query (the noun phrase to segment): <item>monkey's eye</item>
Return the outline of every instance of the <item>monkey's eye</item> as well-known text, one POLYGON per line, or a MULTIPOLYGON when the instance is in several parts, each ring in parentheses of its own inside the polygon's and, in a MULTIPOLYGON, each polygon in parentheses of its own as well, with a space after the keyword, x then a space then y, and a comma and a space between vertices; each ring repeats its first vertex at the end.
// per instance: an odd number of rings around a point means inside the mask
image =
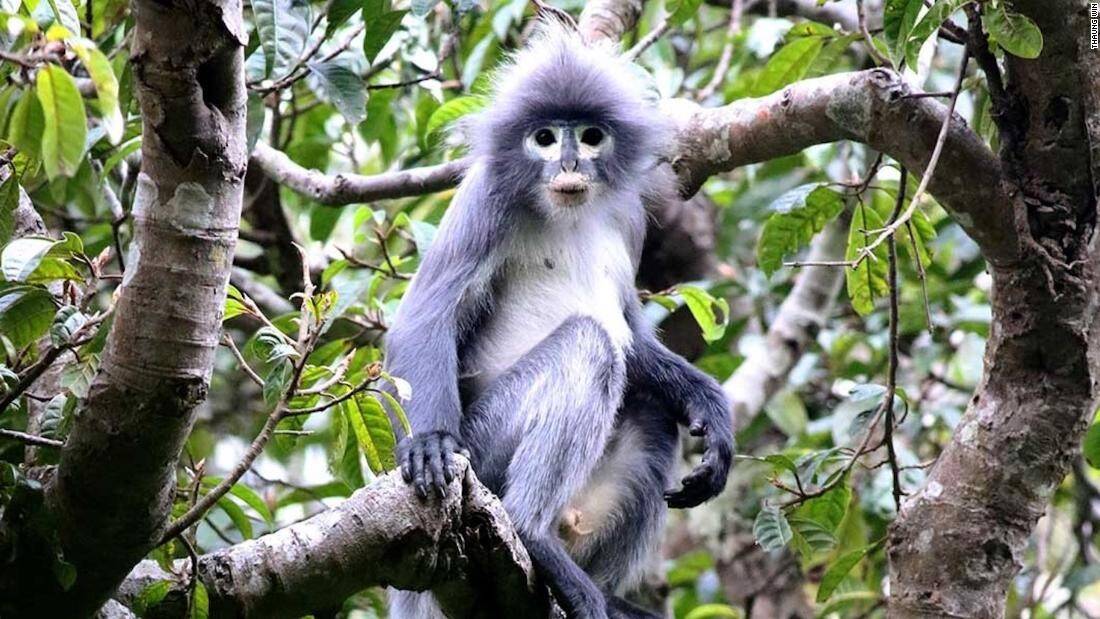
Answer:
POLYGON ((556 142, 556 138, 553 132, 550 129, 544 128, 538 130, 534 135, 535 142, 541 147, 548 147, 556 142))
POLYGON ((597 146, 604 140, 604 134, 602 130, 596 127, 587 127, 581 134, 580 139, 581 143, 590 146, 597 146))

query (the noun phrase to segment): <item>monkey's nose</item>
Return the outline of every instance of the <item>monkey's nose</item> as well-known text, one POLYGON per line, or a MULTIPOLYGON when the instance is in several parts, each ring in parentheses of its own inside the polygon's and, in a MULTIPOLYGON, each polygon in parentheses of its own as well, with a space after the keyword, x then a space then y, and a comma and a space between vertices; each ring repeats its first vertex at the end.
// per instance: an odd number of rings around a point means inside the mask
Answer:
POLYGON ((579 164, 578 160, 574 158, 564 159, 561 162, 561 168, 563 172, 576 172, 579 164))

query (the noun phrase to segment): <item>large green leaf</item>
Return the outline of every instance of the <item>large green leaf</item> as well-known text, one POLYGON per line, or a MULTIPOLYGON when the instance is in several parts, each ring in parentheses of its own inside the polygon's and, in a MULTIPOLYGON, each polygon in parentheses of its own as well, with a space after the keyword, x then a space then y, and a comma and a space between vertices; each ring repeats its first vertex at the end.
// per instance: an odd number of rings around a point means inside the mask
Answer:
POLYGON ((758 544, 765 550, 769 551, 781 548, 791 541, 793 533, 785 515, 778 507, 766 506, 758 513, 753 526, 753 534, 758 544))
MULTIPOLYGON (((363 51, 367 61, 373 63, 376 57, 400 26, 401 20, 408 11, 402 10, 388 10, 387 5, 379 0, 367 0, 364 6, 364 19, 367 24, 363 39, 363 51)), ((418 0, 413 0, 414 12, 418 0)))
POLYGON ((346 415, 355 436, 372 471, 377 474, 393 468, 395 464, 393 450, 396 442, 389 419, 380 403, 372 397, 361 393, 341 403, 341 407, 346 415))
MULTIPOLYGON (((873 250, 873 255, 862 260, 858 267, 847 270, 846 277, 847 291, 853 308, 861 315, 870 314, 874 309, 874 299, 888 293, 887 270, 887 249, 885 241, 873 250)), ((845 259, 850 262, 856 260, 860 255, 862 250, 876 238, 877 231, 884 227, 884 222, 875 210, 869 206, 861 206, 856 209, 851 223, 845 259)))
POLYGON ((1037 25, 1027 16, 1011 11, 1003 0, 995 6, 991 4, 983 4, 983 23, 991 38, 1004 49, 1015 56, 1031 59, 1036 58, 1040 55, 1043 47, 1043 36, 1037 25))
POLYGON ((831 189, 817 184, 806 184, 786 192, 774 201, 769 208, 774 212, 764 224, 756 249, 758 266, 769 276, 781 267, 784 258, 793 254, 808 243, 830 221, 838 216, 844 209, 843 195, 831 189))
POLYGON ((325 39, 331 39, 332 35, 352 16, 364 6, 361 0, 333 0, 328 6, 326 17, 327 24, 325 35, 325 39))
POLYGON ((42 108, 37 95, 29 91, 23 93, 14 107, 8 131, 8 141, 21 152, 35 159, 41 158, 42 140, 45 124, 42 108))
POLYGON ((367 92, 361 76, 345 62, 338 58, 322 63, 311 63, 307 65, 310 71, 316 78, 321 90, 318 94, 333 105, 350 124, 356 125, 366 119, 367 92))
POLYGON ((794 515, 815 522, 830 533, 835 532, 846 514, 851 498, 851 489, 846 476, 837 485, 820 496, 808 500, 798 507, 794 515))
POLYGON ((18 350, 33 343, 47 332, 52 322, 56 307, 51 295, 43 287, 27 285, 8 285, 0 289, 0 334, 8 338, 18 350))
POLYGON ((61 67, 50 64, 39 69, 36 82, 36 93, 42 108, 44 123, 41 147, 42 162, 50 179, 60 176, 73 176, 82 162, 87 131, 87 122, 82 97, 72 77, 61 67))
POLYGON ((305 49, 309 33, 308 5, 297 0, 252 0, 252 7, 261 46, 264 53, 268 75, 274 79, 282 78, 295 66, 305 49))
POLYGON ((816 603, 825 603, 832 595, 835 590, 851 571, 875 546, 871 545, 842 555, 829 566, 822 577, 816 596, 816 603))
POLYGON ((96 88, 100 112, 107 135, 112 144, 117 144, 121 141, 124 130, 124 120, 119 107, 119 85, 114 72, 108 59, 95 45, 92 41, 81 38, 70 40, 71 47, 84 65, 96 88))
POLYGON ((20 188, 16 174, 12 174, 0 183, 0 246, 6 244, 10 239, 14 229, 14 214, 19 204, 20 188))
POLYGON ((810 36, 797 38, 789 42, 771 56, 766 64, 759 74, 753 86, 752 91, 753 96, 761 96, 769 94, 804 77, 821 51, 824 44, 824 37, 810 36))
POLYGON ((479 110, 485 106, 485 99, 477 95, 457 97, 446 102, 432 113, 427 123, 426 134, 428 142, 434 144, 439 140, 444 129, 463 117, 479 110))
POLYGON ((681 25, 696 15, 703 0, 674 0, 670 5, 670 13, 668 20, 671 26, 674 27, 681 25))
POLYGON ((966 0, 937 0, 914 25, 904 40, 900 42, 900 51, 903 52, 906 63, 911 69, 916 67, 920 49, 928 39, 936 33, 943 23, 949 19, 952 14, 959 10, 966 0))
POLYGON ((723 336, 728 325, 729 315, 728 302, 723 298, 717 298, 701 288, 688 285, 677 286, 677 291, 684 301, 700 328, 704 339, 707 343, 719 340, 723 336))

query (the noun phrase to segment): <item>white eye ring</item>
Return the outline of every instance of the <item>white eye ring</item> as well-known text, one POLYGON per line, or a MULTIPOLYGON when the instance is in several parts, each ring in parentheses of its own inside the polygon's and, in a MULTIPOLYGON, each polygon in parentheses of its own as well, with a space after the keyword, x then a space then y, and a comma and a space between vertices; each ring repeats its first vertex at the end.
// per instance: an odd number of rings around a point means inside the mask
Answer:
POLYGON ((593 159, 599 157, 600 154, 611 148, 612 142, 612 138, 610 134, 601 128, 596 126, 582 126, 574 128, 574 132, 578 147, 578 153, 581 159, 593 159))
POLYGON ((549 126, 537 129, 528 135, 525 140, 525 145, 528 151, 543 160, 550 161, 560 158, 562 137, 561 127, 555 127, 549 126))

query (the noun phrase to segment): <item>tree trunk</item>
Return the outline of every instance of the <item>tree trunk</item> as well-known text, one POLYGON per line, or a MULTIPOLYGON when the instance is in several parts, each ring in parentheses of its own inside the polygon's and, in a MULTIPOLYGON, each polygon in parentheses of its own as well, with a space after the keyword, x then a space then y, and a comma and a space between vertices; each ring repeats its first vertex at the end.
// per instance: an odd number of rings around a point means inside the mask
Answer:
POLYGON ((63 560, 76 568, 76 580, 64 591, 54 575, 56 551, 47 546, 29 552, 27 534, 4 539, 17 544, 15 561, 5 565, 0 580, 4 616, 86 617, 98 609, 130 570, 157 542, 173 504, 178 456, 190 430, 195 406, 205 398, 215 353, 240 212, 245 164, 243 46, 247 43, 239 0, 172 2, 135 0, 132 64, 144 124, 141 173, 134 208, 134 236, 100 370, 65 445, 53 483, 46 487, 46 506, 56 525, 63 560))
POLYGON ((1001 206, 1015 220, 1021 248, 1018 259, 991 263, 993 320, 985 358, 984 376, 951 441, 934 466, 923 488, 906 501, 890 533, 891 617, 1002 617, 1008 588, 1020 567, 1030 534, 1058 485, 1070 469, 1100 394, 1100 252, 1096 236, 1098 158, 1090 156, 1098 147, 1100 77, 1083 57, 1088 52, 1086 3, 1080 0, 1018 2, 1014 7, 1037 21, 1046 41, 1040 58, 1028 61, 1006 54, 1009 82, 1002 92, 992 56, 977 55, 987 73, 1004 146, 1001 153, 1010 203, 1001 206))

